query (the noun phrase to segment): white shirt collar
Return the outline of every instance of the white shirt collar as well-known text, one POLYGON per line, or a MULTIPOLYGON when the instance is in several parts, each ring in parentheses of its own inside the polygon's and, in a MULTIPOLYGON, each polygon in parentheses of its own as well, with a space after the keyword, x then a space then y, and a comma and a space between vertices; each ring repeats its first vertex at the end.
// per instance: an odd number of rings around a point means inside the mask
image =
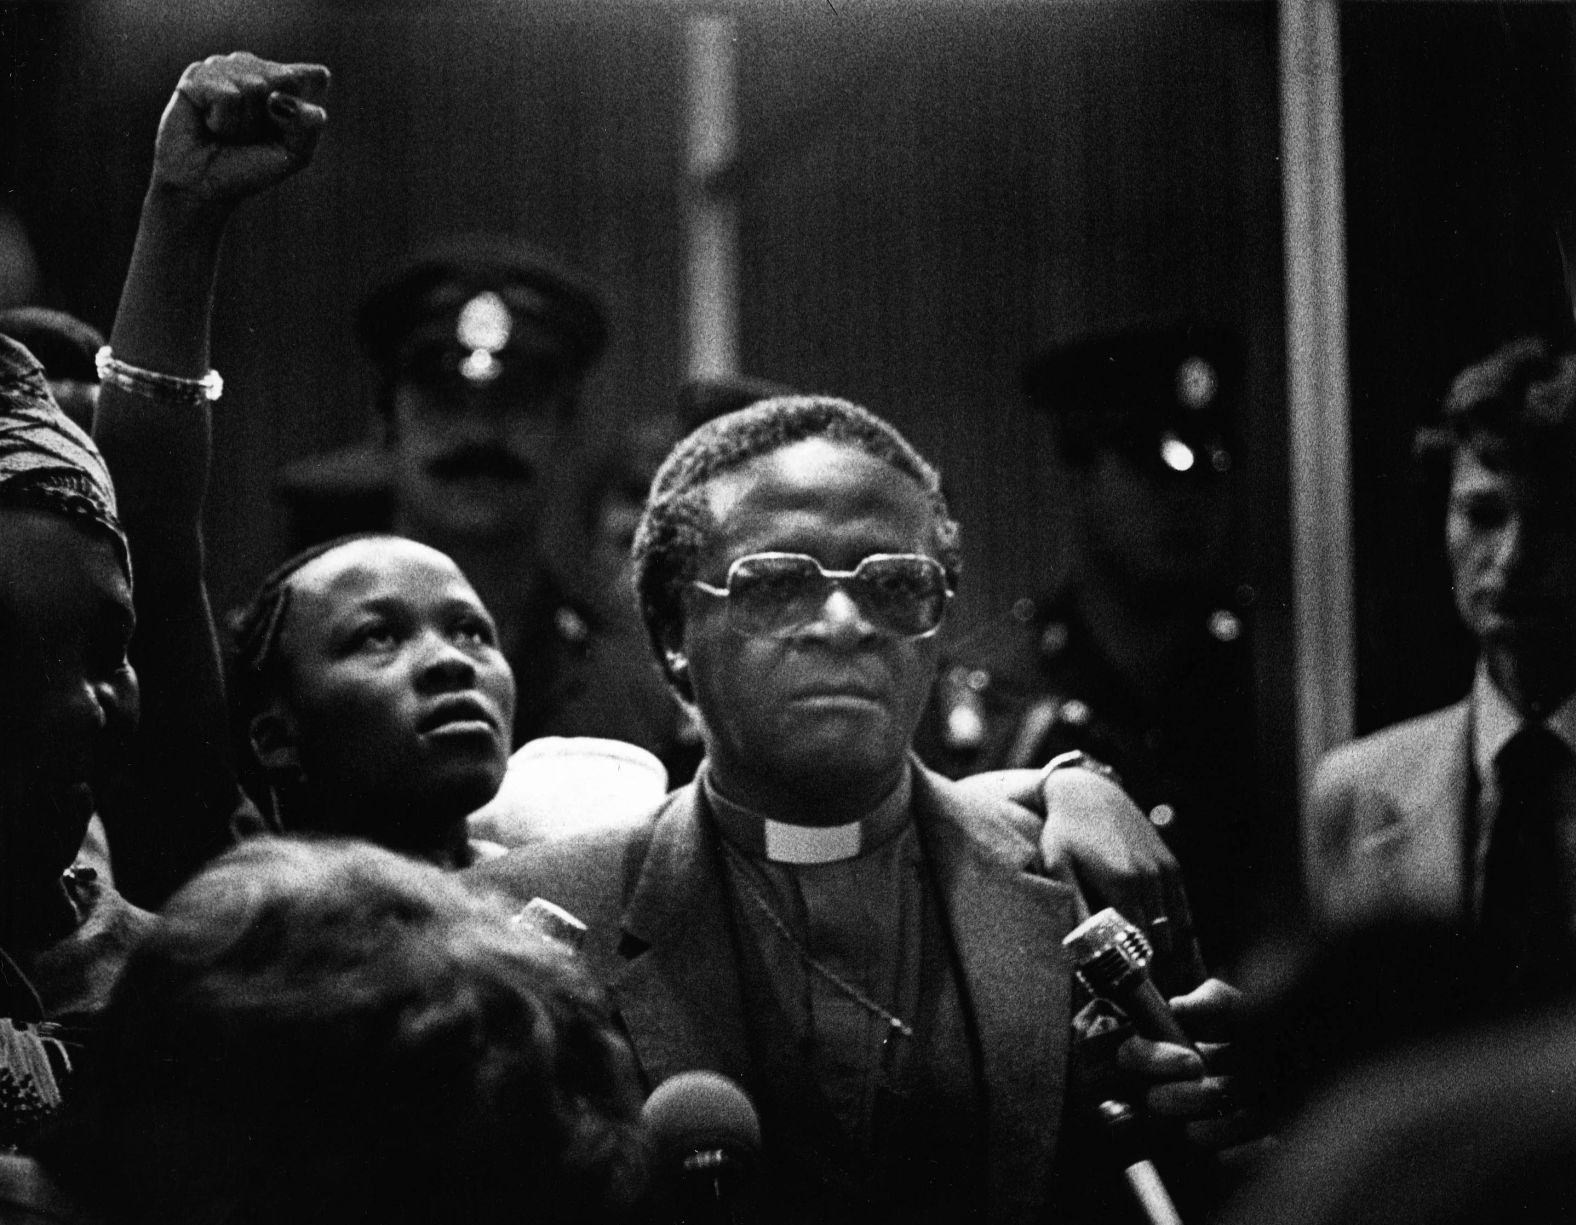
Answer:
POLYGON ((792 865, 808 865, 832 863, 852 859, 885 844, 909 822, 912 787, 911 771, 906 769, 891 794, 859 821, 829 826, 810 826, 763 818, 726 797, 716 787, 708 770, 703 769, 698 777, 723 837, 750 856, 792 865))
MULTIPOLYGON (((1527 721, 1494 683, 1489 674, 1486 662, 1480 657, 1472 691, 1473 731, 1473 757, 1479 779, 1492 779, 1496 757, 1510 739, 1527 721)), ((1576 693, 1539 722, 1553 732, 1576 754, 1576 693)))

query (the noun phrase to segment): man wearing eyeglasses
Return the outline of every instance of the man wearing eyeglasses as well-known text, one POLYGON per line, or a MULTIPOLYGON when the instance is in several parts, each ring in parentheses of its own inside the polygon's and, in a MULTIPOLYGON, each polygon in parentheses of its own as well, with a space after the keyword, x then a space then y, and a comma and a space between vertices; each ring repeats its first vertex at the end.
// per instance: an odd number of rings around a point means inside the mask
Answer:
MULTIPOLYGON (((880 1220, 1029 1222, 1074 1188, 1055 1174, 1062 1168, 1073 978, 1060 941, 1076 920, 1077 890, 1043 861, 1029 814, 929 773, 910 751, 937 670, 937 634, 958 576, 958 537, 935 472, 887 423, 842 400, 784 396, 714 421, 679 444, 658 474, 635 543, 636 583, 652 644, 675 691, 699 711, 708 754, 695 783, 672 794, 650 821, 584 832, 519 851, 478 871, 478 882, 560 903, 588 924, 584 955, 608 987, 649 1089, 681 1071, 709 1068, 741 1083, 762 1117, 768 1219, 823 1222, 880 1220)), ((1223 1090, 1193 1051, 1130 1038, 1123 1061, 1152 1083, 1148 1104, 1163 1114, 1210 1119, 1199 1139, 1221 1139, 1223 1090)), ((1211 982, 1182 1003, 1183 1017, 1218 1018, 1224 985, 1211 982)))

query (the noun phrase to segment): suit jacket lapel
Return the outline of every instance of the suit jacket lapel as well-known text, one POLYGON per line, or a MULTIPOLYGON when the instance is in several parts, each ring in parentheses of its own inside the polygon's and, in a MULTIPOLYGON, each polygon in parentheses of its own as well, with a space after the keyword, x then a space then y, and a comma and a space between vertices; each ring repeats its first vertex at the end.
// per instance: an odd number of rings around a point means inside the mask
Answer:
POLYGON ((1060 943, 1074 922, 1073 888, 1038 875, 1034 844, 1013 832, 995 803, 978 799, 921 769, 916 777, 915 814, 937 873, 979 1039, 986 1088, 988 1176, 994 1218, 1028 1220, 1046 1199, 1064 1105, 1071 1023, 1071 964, 1060 943))
POLYGON ((1472 755, 1470 705, 1469 700, 1443 712, 1441 725, 1428 737, 1403 787, 1402 804, 1406 870, 1410 882, 1406 892, 1427 911, 1452 919, 1460 917, 1466 896, 1466 836, 1473 823, 1472 813, 1477 791, 1472 755))
POLYGON ((748 1084, 751 1070, 720 853, 701 819, 699 791, 693 785, 673 795, 657 819, 650 846, 623 917, 622 967, 612 976, 611 989, 615 1006, 624 1020, 648 1085, 653 1087, 679 1071, 707 1068, 748 1084))

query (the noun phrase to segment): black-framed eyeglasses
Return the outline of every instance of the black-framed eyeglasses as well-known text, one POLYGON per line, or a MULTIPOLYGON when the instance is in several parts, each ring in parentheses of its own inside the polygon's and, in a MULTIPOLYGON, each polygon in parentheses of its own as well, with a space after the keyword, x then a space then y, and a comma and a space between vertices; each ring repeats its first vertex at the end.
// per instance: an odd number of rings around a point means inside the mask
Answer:
POLYGON ((794 553, 767 552, 745 555, 732 562, 723 588, 694 579, 691 585, 707 595, 728 600, 729 627, 743 636, 781 639, 794 636, 821 618, 828 596, 835 587, 847 593, 867 622, 880 632, 904 639, 923 639, 937 633, 952 593, 944 567, 934 558, 919 554, 873 554, 863 558, 853 571, 826 570, 813 556, 794 553))

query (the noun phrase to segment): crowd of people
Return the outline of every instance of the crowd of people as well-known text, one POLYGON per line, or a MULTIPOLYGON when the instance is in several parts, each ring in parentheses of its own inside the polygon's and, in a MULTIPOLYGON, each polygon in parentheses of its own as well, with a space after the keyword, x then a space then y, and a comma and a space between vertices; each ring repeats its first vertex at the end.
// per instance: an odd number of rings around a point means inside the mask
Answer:
MULTIPOLYGON (((1053 414, 1075 499, 1076 577, 1066 590, 1019 602, 1009 631, 959 646, 942 634, 961 576, 961 532, 939 473, 889 422, 845 399, 744 379, 692 386, 599 470, 584 506, 615 596, 571 596, 541 544, 542 487, 609 330, 596 290, 540 253, 473 238, 427 251, 369 298, 358 331, 381 376, 378 440, 284 474, 299 547, 230 616, 215 618, 205 585, 202 519, 216 398, 207 332, 223 234, 234 210, 310 165, 327 118, 328 70, 232 53, 190 66, 164 110, 131 264, 108 342, 37 310, 0 319, 0 1222, 931 1221, 1377 1219, 1387 1172, 1414 1154, 1405 1140, 1364 1154, 1351 1188, 1326 1171, 1350 1149, 1343 1102, 1382 1132, 1409 1084, 1470 1143, 1458 1083, 1481 1031, 1520 1051, 1559 1031, 1576 883, 1576 358, 1533 338, 1514 342, 1456 380, 1435 446, 1451 466, 1448 535, 1462 617, 1483 652, 1474 691, 1459 707, 1339 750, 1315 779, 1306 848, 1310 928, 1299 946, 1253 963, 1252 877, 1265 873, 1250 759, 1252 685, 1242 649, 1252 591, 1222 588, 1218 564, 1241 354, 1230 336, 1200 326, 1144 330, 1059 348, 1025 367, 1026 392, 1053 414), (755 1152, 704 1144, 675 1169, 641 1111, 654 1090, 696 1070, 729 1077, 759 1118, 755 1152), (549 736, 629 740, 585 769, 635 769, 642 749, 675 789, 619 808, 592 783, 538 790, 532 817, 506 820, 549 736), (1063 942, 1104 904, 1137 925, 1126 952, 1167 994, 1177 1030, 1097 994, 1063 942), (1428 1027, 1382 1008, 1369 1029, 1351 1021, 1389 990, 1435 1006, 1428 1027), (671 1184, 737 1166, 707 1216, 671 1184), (1249 999, 1214 974, 1239 968, 1252 979, 1249 999), (1470 966, 1496 1001, 1460 986, 1470 966), (1342 1075, 1384 1061, 1356 1090, 1342 1075)), ((1564 1191, 1561 1144, 1544 1132, 1537 1155, 1493 1149, 1495 1187, 1527 1164, 1526 1212, 1564 1191)), ((1511 1118, 1564 1065, 1500 1078, 1492 1114, 1511 1118)), ((1441 1212, 1479 1210, 1411 1173, 1441 1212)))

